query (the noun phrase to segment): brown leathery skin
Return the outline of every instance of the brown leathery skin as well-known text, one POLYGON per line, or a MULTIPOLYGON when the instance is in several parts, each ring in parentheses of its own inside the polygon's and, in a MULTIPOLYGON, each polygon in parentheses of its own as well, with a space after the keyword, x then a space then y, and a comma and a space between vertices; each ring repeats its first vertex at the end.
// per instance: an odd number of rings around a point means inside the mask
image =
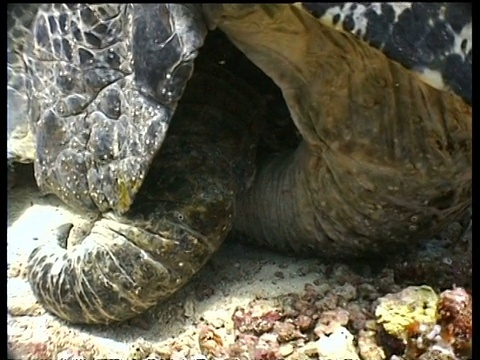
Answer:
POLYGON ((79 244, 67 249, 60 248, 52 241, 36 249, 30 256, 28 277, 36 298, 47 310, 72 323, 106 323, 125 320, 143 312, 180 288, 200 269, 217 249, 231 229, 237 195, 246 188, 254 172, 256 133, 255 124, 263 106, 236 80, 234 84, 216 68, 205 73, 197 69, 189 83, 160 152, 155 158, 134 203, 127 213, 120 217, 109 212, 95 223, 89 235, 79 244), (257 104, 239 115, 237 109, 257 104))
POLYGON ((292 248, 321 256, 340 257, 358 256, 406 246, 416 240, 438 234, 443 227, 462 216, 471 204, 472 169, 471 144, 472 140, 471 107, 455 94, 435 89, 421 81, 415 73, 390 60, 381 52, 356 39, 352 35, 329 28, 295 5, 249 5, 217 5, 205 6, 209 21, 225 32, 232 42, 281 88, 292 117, 304 139, 304 143, 296 152, 258 169, 256 179, 251 189, 240 201, 236 228, 263 243, 279 248, 292 248))

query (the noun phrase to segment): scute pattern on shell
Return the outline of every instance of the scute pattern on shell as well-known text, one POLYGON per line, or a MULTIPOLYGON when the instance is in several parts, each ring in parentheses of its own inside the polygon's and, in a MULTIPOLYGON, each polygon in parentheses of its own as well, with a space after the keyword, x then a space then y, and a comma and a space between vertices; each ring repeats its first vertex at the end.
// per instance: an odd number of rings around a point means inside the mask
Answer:
POLYGON ((349 32, 367 42, 374 47, 380 49, 391 59, 399 62, 408 69, 421 73, 423 80, 432 86, 441 90, 450 90, 463 98, 467 103, 471 104, 472 82, 472 28, 471 3, 427 3, 423 2, 407 3, 319 3, 303 3, 303 7, 317 17, 321 22, 340 30, 349 32))

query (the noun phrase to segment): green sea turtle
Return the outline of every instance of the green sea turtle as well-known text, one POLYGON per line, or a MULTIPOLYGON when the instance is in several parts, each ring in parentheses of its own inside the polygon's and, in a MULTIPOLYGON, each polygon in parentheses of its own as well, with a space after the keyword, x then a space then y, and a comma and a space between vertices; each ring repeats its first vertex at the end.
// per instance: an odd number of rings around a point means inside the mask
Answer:
MULTIPOLYGON (((440 232, 446 225, 466 214, 471 204, 472 173, 471 168, 471 6, 463 3, 300 3, 292 4, 66 4, 8 5, 8 160, 34 163, 37 184, 43 192, 55 194, 70 206, 100 214, 83 240, 67 248, 52 240, 34 250, 29 259, 28 277, 36 298, 47 310, 73 323, 106 323, 125 320, 141 313, 182 287, 209 259, 232 229, 257 243, 281 250, 334 259, 380 254, 402 248, 440 232), (282 142, 271 122, 279 114, 274 103, 264 98, 262 73, 271 78, 281 92, 292 121, 301 137, 296 148, 279 153, 264 143, 269 134, 282 142), (245 72, 240 54, 255 64, 245 72), (209 40, 220 33, 230 42, 209 40)), ((58 235, 65 241, 65 235, 61 227, 58 235)))

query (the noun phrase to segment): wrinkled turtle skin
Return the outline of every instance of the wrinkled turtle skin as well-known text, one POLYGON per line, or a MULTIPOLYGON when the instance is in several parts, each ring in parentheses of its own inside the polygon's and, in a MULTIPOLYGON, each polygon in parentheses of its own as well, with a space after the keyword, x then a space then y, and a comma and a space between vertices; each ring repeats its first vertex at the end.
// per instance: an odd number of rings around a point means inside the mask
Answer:
POLYGON ((56 242, 68 237, 69 226, 60 228, 30 255, 27 274, 35 296, 47 310, 73 323, 106 323, 125 320, 143 312, 183 286, 206 263, 232 229, 251 240, 276 249, 327 258, 357 257, 394 251, 439 233, 446 225, 464 216, 471 204, 471 55, 471 6, 466 4, 424 3, 301 3, 276 5, 76 4, 10 5, 8 12, 8 160, 34 163, 37 184, 44 193, 54 193, 71 207, 101 214, 86 237, 67 249, 56 242), (258 159, 255 153, 273 111, 252 82, 218 65, 201 50, 212 29, 220 30, 253 63, 279 87, 301 140, 296 149, 258 159))

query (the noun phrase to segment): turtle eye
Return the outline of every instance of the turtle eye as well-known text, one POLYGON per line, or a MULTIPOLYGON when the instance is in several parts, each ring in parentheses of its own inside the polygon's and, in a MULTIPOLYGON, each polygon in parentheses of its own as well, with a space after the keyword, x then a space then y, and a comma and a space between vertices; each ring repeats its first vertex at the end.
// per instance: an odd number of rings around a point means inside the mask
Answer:
POLYGON ((180 213, 177 213, 177 216, 178 220, 183 221, 184 219, 184 215, 180 213))

